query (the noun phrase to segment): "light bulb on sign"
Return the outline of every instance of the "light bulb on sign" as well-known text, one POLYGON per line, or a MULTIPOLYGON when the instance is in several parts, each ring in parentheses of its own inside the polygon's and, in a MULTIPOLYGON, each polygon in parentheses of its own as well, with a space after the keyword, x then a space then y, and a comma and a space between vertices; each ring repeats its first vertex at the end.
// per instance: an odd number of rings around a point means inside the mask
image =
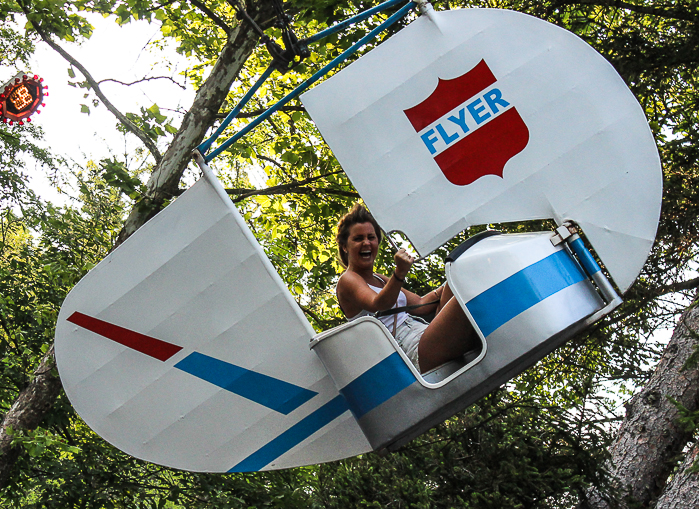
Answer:
POLYGON ((4 123, 24 125, 23 120, 32 121, 28 118, 41 106, 44 106, 43 99, 49 94, 43 90, 46 88, 42 83, 44 80, 35 74, 19 72, 15 77, 11 79, 1 88, 4 92, 0 96, 0 117, 4 123))

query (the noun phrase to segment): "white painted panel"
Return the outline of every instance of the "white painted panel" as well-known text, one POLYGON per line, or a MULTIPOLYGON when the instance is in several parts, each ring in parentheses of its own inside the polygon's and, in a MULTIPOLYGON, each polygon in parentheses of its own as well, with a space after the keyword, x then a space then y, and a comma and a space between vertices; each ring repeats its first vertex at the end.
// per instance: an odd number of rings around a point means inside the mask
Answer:
MULTIPOLYGON (((365 202, 384 229, 404 231, 421 255, 427 254, 470 225, 548 218, 578 222, 621 290, 626 290, 638 275, 652 246, 660 213, 662 178, 656 146, 641 108, 611 64, 574 34, 540 20, 517 12, 489 9, 460 9, 433 13, 436 23, 424 15, 360 59, 302 96, 303 103, 365 202), (516 108, 529 134, 526 146, 504 163, 502 174, 485 174, 466 184, 451 183, 405 112, 429 98, 443 81, 455 79, 471 71, 484 60, 496 80, 480 90, 498 87, 510 108, 516 108)), ((485 164, 466 163, 473 160, 493 162, 505 147, 513 150, 515 136, 500 123, 480 142, 472 144, 476 155, 454 157, 476 174, 485 164)), ((440 89, 432 106, 444 103, 461 92, 445 93, 440 89)), ((491 120, 451 144, 445 153, 482 130, 491 120)), ((445 138, 459 133, 454 122, 446 120, 445 138)))
MULTIPOLYGON (((241 468, 255 470, 330 461, 366 452, 371 448, 348 411, 336 404, 330 413, 324 405, 340 396, 316 355, 309 350, 309 341, 315 333, 234 207, 214 178, 200 180, 92 270, 68 295, 60 312, 56 330, 56 357, 63 385, 72 404, 88 425, 114 445, 136 457, 175 468, 197 471, 225 472, 252 456, 241 468), (164 360, 117 342, 128 336, 130 330, 182 348, 164 360), (76 312, 99 320, 113 332, 106 332, 84 321, 79 326, 67 320, 76 312), (295 393, 304 393, 310 398, 284 407, 295 393), (279 440, 292 426, 303 430, 290 439, 279 440), (192 359, 206 359, 203 369, 191 367, 192 359), (291 396, 280 396, 290 385, 297 386, 291 396), (208 379, 223 369, 216 383, 208 379)), ((140 344, 153 340, 139 338, 140 344)))

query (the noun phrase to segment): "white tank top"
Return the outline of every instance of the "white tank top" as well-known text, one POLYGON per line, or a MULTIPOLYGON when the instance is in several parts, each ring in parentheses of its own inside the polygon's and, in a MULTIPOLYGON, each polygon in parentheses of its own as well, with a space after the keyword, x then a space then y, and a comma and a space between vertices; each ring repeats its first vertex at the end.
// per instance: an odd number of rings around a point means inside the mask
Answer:
MULTIPOLYGON (((394 329, 394 323, 396 328, 404 322, 408 315, 406 312, 401 312, 394 315, 385 316, 378 318, 386 327, 392 333, 394 329)), ((396 302, 392 308, 407 306, 407 296, 401 291, 396 302)), ((364 316, 370 316, 374 313, 363 309, 360 313, 348 319, 348 321, 352 321, 364 316)), ((371 285, 367 285, 378 294, 382 289, 382 287, 378 287, 371 285)), ((378 276, 374 276, 378 279, 383 282, 378 276)))

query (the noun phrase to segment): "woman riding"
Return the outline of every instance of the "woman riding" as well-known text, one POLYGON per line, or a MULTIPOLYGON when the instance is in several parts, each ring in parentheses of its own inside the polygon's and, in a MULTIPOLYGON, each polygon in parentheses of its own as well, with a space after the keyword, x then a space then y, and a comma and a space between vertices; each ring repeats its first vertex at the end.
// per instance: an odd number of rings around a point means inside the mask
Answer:
POLYGON ((340 258, 346 269, 338 281, 336 292, 341 309, 350 320, 395 307, 419 305, 412 313, 423 315, 437 313, 430 324, 402 312, 380 318, 420 373, 424 373, 477 347, 479 342, 475 331, 449 288, 446 284, 422 297, 401 288, 414 260, 403 248, 394 255, 395 267, 393 274, 389 277, 374 272, 374 263, 381 238, 381 231, 376 221, 363 206, 356 204, 351 211, 341 218, 336 236, 340 258))

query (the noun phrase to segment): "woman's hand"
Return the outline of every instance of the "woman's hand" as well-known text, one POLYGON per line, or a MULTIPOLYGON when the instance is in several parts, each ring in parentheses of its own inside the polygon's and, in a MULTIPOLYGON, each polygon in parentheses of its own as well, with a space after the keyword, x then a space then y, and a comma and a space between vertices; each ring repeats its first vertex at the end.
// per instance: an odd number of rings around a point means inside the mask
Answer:
POLYGON ((404 280, 412 265, 414 261, 414 259, 405 249, 401 248, 395 253, 394 258, 395 263, 396 267, 394 272, 397 278, 404 280))

